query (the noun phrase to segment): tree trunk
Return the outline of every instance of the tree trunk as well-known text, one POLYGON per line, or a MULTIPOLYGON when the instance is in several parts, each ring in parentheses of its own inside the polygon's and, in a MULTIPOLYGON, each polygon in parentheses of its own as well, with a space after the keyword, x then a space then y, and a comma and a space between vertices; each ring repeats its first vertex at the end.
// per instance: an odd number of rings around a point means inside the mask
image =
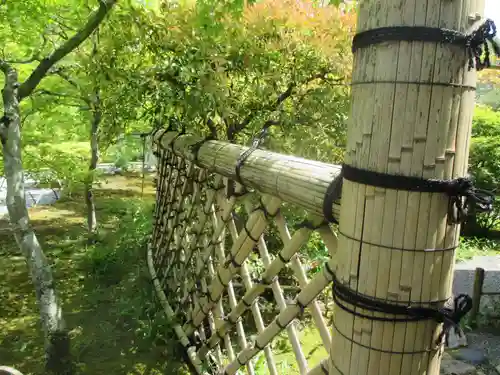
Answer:
POLYGON ((94 177, 99 157, 99 143, 98 145, 99 128, 102 116, 99 106, 99 99, 94 104, 93 115, 90 134, 91 156, 89 167, 89 173, 85 188, 85 198, 87 209, 88 239, 91 242, 96 239, 98 229, 93 192, 94 177))
POLYGON ((20 110, 18 96, 19 83, 17 71, 3 62, 0 67, 5 72, 5 85, 2 93, 3 97, 4 113, 2 128, 0 133, 3 153, 4 171, 7 183, 7 194, 6 199, 10 220, 15 238, 27 263, 30 275, 35 288, 36 297, 40 310, 40 317, 44 333, 47 371, 58 375, 67 374, 72 374, 69 337, 62 314, 62 309, 56 294, 51 268, 30 223, 25 197, 21 151, 21 141, 20 110))

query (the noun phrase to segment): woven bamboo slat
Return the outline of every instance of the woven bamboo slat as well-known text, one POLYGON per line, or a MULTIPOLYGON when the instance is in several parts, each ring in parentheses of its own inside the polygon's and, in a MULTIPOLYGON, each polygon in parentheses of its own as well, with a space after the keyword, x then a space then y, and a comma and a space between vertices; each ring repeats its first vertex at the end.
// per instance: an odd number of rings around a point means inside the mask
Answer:
MULTIPOLYGON (((451 45, 425 42, 391 42, 378 44, 357 50, 354 57, 352 103, 345 162, 355 167, 383 173, 442 179, 462 177, 466 174, 471 117, 474 99, 475 71, 468 71, 465 51, 451 45)), ((358 292, 373 297, 405 304, 441 305, 450 297, 454 252, 440 250, 456 246, 458 241, 459 225, 448 225, 448 198, 442 194, 409 192, 378 188, 348 181, 343 181, 336 274, 339 280, 358 292)), ((375 373, 391 375, 438 374, 443 346, 436 344, 442 326, 430 320, 408 323, 378 321, 357 316, 335 306, 329 368, 330 374, 349 375, 375 373)), ((357 32, 388 26, 420 26, 439 27, 466 32, 470 31, 469 15, 482 11, 484 1, 474 0, 455 1, 441 0, 367 0, 360 3, 357 32)), ((355 313, 375 314, 357 308, 355 313)))

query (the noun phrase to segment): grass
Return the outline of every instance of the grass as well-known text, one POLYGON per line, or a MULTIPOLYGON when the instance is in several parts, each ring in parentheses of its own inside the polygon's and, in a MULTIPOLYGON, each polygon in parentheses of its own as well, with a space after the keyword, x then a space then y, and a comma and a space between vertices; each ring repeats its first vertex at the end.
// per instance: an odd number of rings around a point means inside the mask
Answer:
POLYGON ((456 253, 456 261, 463 261, 471 259, 476 256, 483 256, 500 255, 500 243, 498 240, 494 240, 483 238, 461 238, 459 246, 456 253))
MULTIPOLYGON (((178 348, 175 340, 167 341, 171 335, 169 325, 155 301, 145 263, 145 246, 151 223, 151 211, 154 200, 154 192, 149 178, 147 183, 144 198, 140 198, 141 180, 137 178, 117 176, 108 179, 96 193, 97 214, 101 224, 100 243, 90 246, 85 243, 84 199, 78 195, 59 201, 55 206, 40 206, 30 211, 36 232, 53 267, 58 291, 62 300, 66 319, 71 331, 73 354, 79 374, 128 374, 132 375, 181 374, 188 373, 183 363, 182 351, 178 348)), ((25 374, 43 374, 43 345, 33 288, 29 280, 23 258, 19 256, 17 247, 10 235, 3 234, 0 240, 0 330, 0 364, 16 367, 25 374)))

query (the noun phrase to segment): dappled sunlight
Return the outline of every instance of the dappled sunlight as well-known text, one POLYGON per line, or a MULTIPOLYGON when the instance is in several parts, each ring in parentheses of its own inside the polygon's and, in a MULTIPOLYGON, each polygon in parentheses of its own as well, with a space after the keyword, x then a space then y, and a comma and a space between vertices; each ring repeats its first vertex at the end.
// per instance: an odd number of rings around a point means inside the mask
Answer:
MULTIPOLYGON (((98 190, 122 190, 129 191, 135 193, 140 193, 142 185, 142 176, 135 174, 127 174, 123 175, 106 176, 103 181, 99 183, 98 190)), ((144 194, 148 195, 155 194, 155 190, 151 183, 152 179, 152 174, 145 174, 144 194)))
MULTIPOLYGON (((98 244, 88 245, 86 240, 85 215, 85 205, 81 195, 63 199, 52 206, 40 206, 30 211, 36 233, 53 268, 56 285, 72 341, 72 351, 79 374, 183 374, 183 352, 178 349, 176 341, 167 342, 159 337, 169 330, 168 324, 155 304, 144 262, 146 234, 149 230, 152 196, 141 199, 142 180, 138 177, 113 176, 105 187, 98 188, 95 195, 98 219, 101 225, 98 244)), ((0 241, 0 298, 2 302, 0 313, 0 356, 2 363, 16 367, 25 375, 42 373, 44 359, 43 352, 43 339, 33 287, 28 275, 24 259, 20 255, 14 240, 4 235, 0 241)), ((146 182, 145 190, 154 191, 149 178, 146 182)))
POLYGON ((63 220, 68 221, 77 220, 81 219, 81 215, 73 210, 65 209, 63 207, 43 206, 38 206, 29 210, 30 218, 33 222, 40 223, 48 221, 50 222, 54 220, 63 220))

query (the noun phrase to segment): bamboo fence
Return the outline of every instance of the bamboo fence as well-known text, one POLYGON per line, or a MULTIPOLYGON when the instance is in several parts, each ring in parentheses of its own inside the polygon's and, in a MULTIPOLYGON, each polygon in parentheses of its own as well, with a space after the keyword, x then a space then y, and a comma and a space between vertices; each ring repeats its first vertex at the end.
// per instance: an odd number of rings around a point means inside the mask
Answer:
MULTIPOLYGON (((220 141, 206 141, 196 150, 200 137, 161 130, 154 137, 158 158, 157 199, 154 230, 148 253, 148 264, 155 288, 166 314, 174 323, 174 329, 197 372, 235 374, 243 368, 250 374, 263 374, 255 360, 256 355, 263 351, 268 374, 280 374, 272 347, 272 341, 284 335, 290 344, 299 374, 322 374, 326 371, 327 361, 309 363, 302 347, 296 320, 307 318, 316 326, 321 346, 328 348, 331 338, 326 321, 326 311, 316 299, 331 284, 332 278, 327 267, 309 277, 301 260, 305 255, 300 253, 314 230, 318 232, 332 259, 336 251, 337 237, 323 218, 325 194, 340 178, 341 167, 256 149, 246 160, 239 173, 243 186, 233 183, 237 178, 235 166, 239 157, 250 148, 220 141), (281 209, 286 206, 307 214, 304 222, 292 228, 281 209), (265 231, 272 225, 283 245, 268 247, 265 231), (264 311, 263 295, 271 293, 274 311, 264 311), (296 285, 282 285, 283 278, 278 277, 287 269, 294 275, 287 278, 296 285)), ((333 217, 339 217, 339 199, 332 202, 333 217)))
MULTIPOLYGON (((466 308, 442 309, 451 297, 454 251, 458 244, 459 225, 454 219, 459 204, 478 191, 440 192, 381 187, 347 178, 348 170, 382 174, 386 180, 411 177, 447 184, 463 183, 466 174, 476 75, 475 71, 468 69, 466 48, 461 49, 446 42, 390 41, 355 49, 352 89, 352 103, 344 167, 328 164, 166 130, 157 131, 153 138, 158 159, 158 172, 154 230, 148 251, 148 264, 157 294, 194 368, 200 374, 263 374, 259 357, 264 358, 267 373, 275 375, 289 370, 277 370, 276 343, 282 337, 289 341, 299 374, 371 375, 438 375, 443 347, 440 339, 445 319, 456 325, 460 318, 442 312, 466 312, 466 308), (324 359, 311 362, 304 352, 298 322, 309 318, 318 331, 318 339, 327 352, 324 359), (328 252, 323 266, 314 275, 306 272, 304 248, 313 233, 320 237, 328 252), (333 315, 327 317, 328 305, 318 303, 333 281, 333 315), (302 212, 305 220, 297 225, 286 214, 292 210, 302 212), (398 315, 423 314, 431 315, 395 320, 398 315), (277 308, 270 312, 263 299, 277 308)), ((485 0, 367 0, 359 2, 358 33, 376 28, 396 26, 425 26, 468 33, 480 23, 485 0)))

